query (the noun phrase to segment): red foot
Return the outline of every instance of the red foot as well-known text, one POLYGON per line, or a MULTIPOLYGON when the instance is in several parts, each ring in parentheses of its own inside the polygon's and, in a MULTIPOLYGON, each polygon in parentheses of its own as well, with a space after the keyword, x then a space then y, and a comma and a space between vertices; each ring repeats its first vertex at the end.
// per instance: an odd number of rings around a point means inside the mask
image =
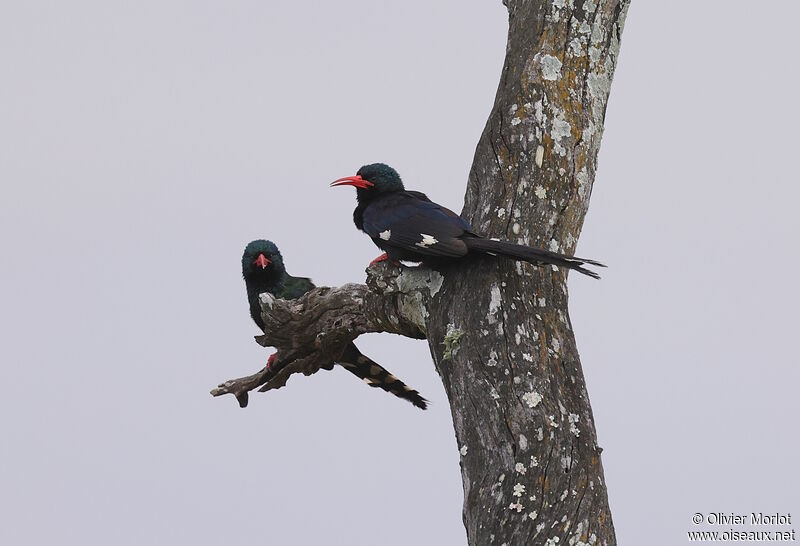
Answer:
POLYGON ((384 253, 371 261, 368 267, 370 267, 377 263, 388 260, 388 253, 384 253))
POLYGON ((270 357, 268 359, 267 365, 266 367, 268 371, 271 371, 272 364, 273 364, 277 354, 277 352, 270 355, 270 357))

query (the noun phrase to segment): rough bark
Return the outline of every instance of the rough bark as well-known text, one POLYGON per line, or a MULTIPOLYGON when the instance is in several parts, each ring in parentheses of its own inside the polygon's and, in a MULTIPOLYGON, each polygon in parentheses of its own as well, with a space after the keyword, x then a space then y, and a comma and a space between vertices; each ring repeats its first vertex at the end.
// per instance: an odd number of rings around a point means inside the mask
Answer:
POLYGON ((341 355, 348 343, 366 332, 388 332, 418 339, 425 339, 425 302, 440 289, 443 278, 438 272, 417 268, 412 269, 387 265, 369 270, 368 285, 348 284, 338 288, 318 287, 295 301, 276 299, 268 293, 260 294, 265 334, 254 337, 261 346, 278 348, 274 362, 253 375, 226 381, 211 390, 212 396, 234 394, 242 407, 247 407, 249 391, 258 389, 262 392, 284 386, 290 376, 296 373, 310 375, 324 368, 330 368, 341 355))
MULTIPOLYGON (((347 342, 364 332, 385 331, 427 339, 450 402, 461 462, 465 498, 463 516, 470 545, 565 544, 616 544, 590 403, 568 314, 566 272, 553 267, 543 268, 487 257, 463 262, 442 272, 386 267, 370 271, 367 287, 350 285, 337 289, 317 289, 296 302, 273 302, 263 307, 270 332, 260 342, 279 348, 278 371, 262 378, 266 388, 283 385, 292 372, 312 373, 336 358, 347 342)), ((476 150, 462 214, 480 234, 573 254, 591 194, 609 90, 629 0, 507 0, 509 27, 507 54, 494 106, 476 150)), ((246 391, 253 382, 238 380, 220 385, 215 394, 246 391)))
MULTIPOLYGON (((464 519, 470 544, 616 544, 590 403, 569 318, 566 272, 503 261, 487 261, 447 276, 430 312, 428 339, 449 397, 458 443, 462 451, 462 475, 465 492, 464 519), (441 343, 450 329, 464 331, 458 352, 448 359, 441 343)), ((573 254, 591 194, 609 90, 628 2, 587 0, 509 1, 509 35, 505 63, 493 110, 477 147, 462 213, 482 234, 573 254)))

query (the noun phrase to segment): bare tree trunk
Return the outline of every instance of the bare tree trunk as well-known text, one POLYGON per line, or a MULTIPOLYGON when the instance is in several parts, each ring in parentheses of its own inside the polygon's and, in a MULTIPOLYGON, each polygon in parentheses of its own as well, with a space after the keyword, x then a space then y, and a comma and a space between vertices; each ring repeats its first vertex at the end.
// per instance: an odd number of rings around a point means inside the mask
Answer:
MULTIPOLYGON (((616 544, 590 403, 568 314, 566 272, 505 261, 484 260, 476 266, 447 273, 441 290, 429 307, 428 334, 431 351, 449 397, 461 458, 465 494, 464 519, 470 544, 616 544), (448 349, 448 332, 463 332, 457 350, 448 349)), ((610 84, 619 51, 619 43, 628 2, 616 0, 509 1, 509 35, 505 63, 494 107, 476 150, 462 214, 482 234, 573 255, 592 189, 610 84)))
MULTIPOLYGON (((412 337, 426 337, 449 399, 460 453, 465 497, 463 516, 471 546, 541 544, 616 544, 590 403, 568 314, 566 271, 485 257, 460 263, 441 272, 382 266, 369 272, 368 286, 350 285, 337 289, 318 288, 293 303, 265 298, 263 307, 267 333, 259 342, 280 349, 273 369, 220 385, 212 394, 234 393, 246 405, 247 391, 263 384, 263 390, 282 386, 293 372, 312 373, 338 357, 347 343, 364 332, 388 331, 412 337)), ((494 107, 476 150, 462 214, 480 234, 573 254, 591 194, 607 101, 629 0, 507 0, 510 24, 506 59, 494 107)))

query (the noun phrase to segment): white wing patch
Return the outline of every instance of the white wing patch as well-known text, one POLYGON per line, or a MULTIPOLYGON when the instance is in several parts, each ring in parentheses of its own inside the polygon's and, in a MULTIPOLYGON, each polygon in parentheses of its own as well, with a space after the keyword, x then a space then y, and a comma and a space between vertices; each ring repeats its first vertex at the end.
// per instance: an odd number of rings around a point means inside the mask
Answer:
POLYGON ((391 230, 386 230, 384 231, 379 233, 379 235, 380 239, 385 240, 389 240, 391 236, 391 230))
POLYGON ((420 242, 416 243, 416 246, 423 248, 429 247, 439 242, 432 236, 427 234, 421 233, 422 239, 420 242))

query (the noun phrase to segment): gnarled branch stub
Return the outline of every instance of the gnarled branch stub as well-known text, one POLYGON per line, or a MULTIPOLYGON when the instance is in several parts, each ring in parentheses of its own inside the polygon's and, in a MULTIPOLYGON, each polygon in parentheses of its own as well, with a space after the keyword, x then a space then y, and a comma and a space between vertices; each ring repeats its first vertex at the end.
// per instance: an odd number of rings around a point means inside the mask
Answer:
POLYGON ((324 368, 329 369, 339 358, 348 344, 363 333, 386 332, 423 340, 426 336, 427 307, 442 285, 443 277, 441 273, 424 267, 408 267, 386 263, 367 269, 367 284, 347 284, 340 287, 317 287, 300 298, 292 300, 277 299, 266 293, 261 295, 262 316, 265 326, 265 334, 254 337, 261 346, 277 348, 277 355, 270 367, 248 377, 228 380, 211 391, 212 395, 234 394, 243 408, 247 403, 247 392, 259 388, 262 392, 284 386, 291 375, 298 373, 310 375, 324 368))

